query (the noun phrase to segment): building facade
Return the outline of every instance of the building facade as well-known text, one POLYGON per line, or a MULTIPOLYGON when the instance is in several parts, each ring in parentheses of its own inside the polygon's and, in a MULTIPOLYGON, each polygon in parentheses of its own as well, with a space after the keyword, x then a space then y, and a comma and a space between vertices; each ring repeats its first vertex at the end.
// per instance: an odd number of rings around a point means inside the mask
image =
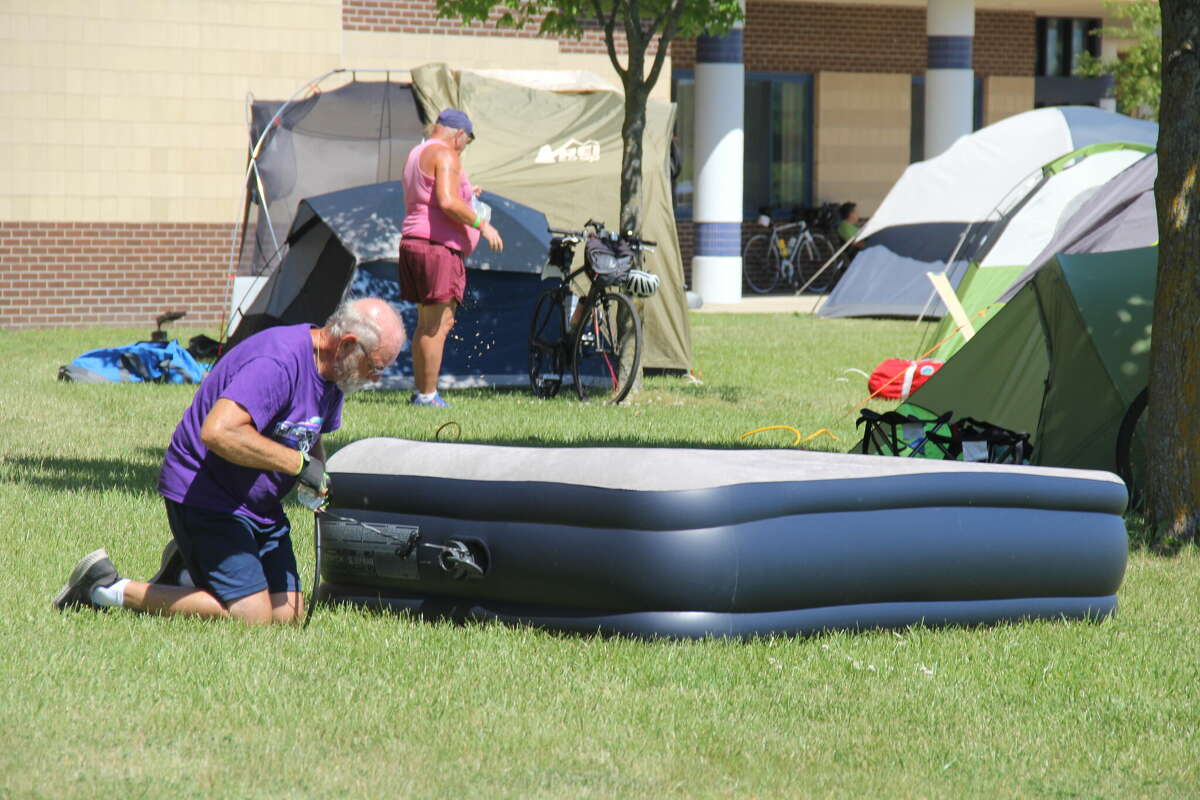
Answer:
MULTIPOLYGON (((12 0, 0 6, 0 56, 5 74, 0 100, 0 329, 125 325, 144 327, 166 308, 187 308, 191 325, 219 325, 226 312, 243 197, 248 142, 247 97, 286 100, 331 68, 395 70, 396 77, 423 63, 442 62, 461 69, 586 70, 619 87, 597 30, 577 40, 437 19, 434 0, 50 0, 12 0)), ((924 145, 924 84, 929 58, 926 2, 826 3, 747 0, 743 32, 744 104, 743 219, 752 219, 760 208, 854 200, 867 215, 924 145)), ((1103 22, 1101 1, 975 0, 972 64, 974 124, 983 125, 1043 104, 1102 101, 1104 86, 1068 77, 1071 58, 1083 49, 1108 55, 1118 43, 1100 42, 1087 33, 1103 22)), ((681 39, 671 44, 670 69, 655 88, 655 97, 676 99, 682 163, 675 196, 686 265, 693 252, 692 176, 697 42, 681 39)))

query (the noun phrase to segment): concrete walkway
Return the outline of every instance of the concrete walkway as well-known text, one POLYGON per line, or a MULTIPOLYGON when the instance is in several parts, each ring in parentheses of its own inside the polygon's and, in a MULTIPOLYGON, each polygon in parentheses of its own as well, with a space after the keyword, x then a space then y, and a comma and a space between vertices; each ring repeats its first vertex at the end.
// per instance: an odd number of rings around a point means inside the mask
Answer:
POLYGON ((794 295, 790 292, 785 294, 765 295, 745 295, 739 303, 724 304, 706 303, 698 309, 689 309, 698 313, 813 313, 825 299, 827 295, 817 294, 794 295))

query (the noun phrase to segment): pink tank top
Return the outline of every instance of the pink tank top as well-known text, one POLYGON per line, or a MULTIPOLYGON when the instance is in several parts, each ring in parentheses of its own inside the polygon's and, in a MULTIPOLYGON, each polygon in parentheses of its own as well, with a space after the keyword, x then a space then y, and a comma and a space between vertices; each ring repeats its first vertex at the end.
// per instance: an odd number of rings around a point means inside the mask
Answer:
MULTIPOLYGON (((428 239, 445 245, 462 253, 464 257, 473 251, 480 237, 479 231, 450 217, 437 205, 434 187, 434 177, 423 172, 419 166, 421 155, 428 146, 449 146, 436 139, 429 139, 413 148, 406 161, 402 180, 406 206, 406 212, 402 225, 401 236, 428 239)), ((470 205, 473 191, 465 171, 460 171, 459 196, 470 205)))

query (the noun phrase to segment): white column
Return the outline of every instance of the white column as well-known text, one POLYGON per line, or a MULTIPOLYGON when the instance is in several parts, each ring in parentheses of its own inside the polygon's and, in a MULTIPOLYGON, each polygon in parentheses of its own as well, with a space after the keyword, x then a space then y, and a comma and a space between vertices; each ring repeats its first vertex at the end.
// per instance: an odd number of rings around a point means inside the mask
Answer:
POLYGON ((928 159, 943 152, 957 139, 972 132, 974 112, 974 77, 972 64, 975 6, 974 0, 928 0, 927 21, 928 61, 925 85, 925 108, 924 157, 928 159))
POLYGON ((706 303, 738 303, 741 299, 741 229, 743 201, 744 121, 744 66, 742 60, 742 28, 740 23, 727 34, 719 37, 698 36, 695 72, 695 193, 694 197, 695 253, 692 264, 692 287, 706 303))

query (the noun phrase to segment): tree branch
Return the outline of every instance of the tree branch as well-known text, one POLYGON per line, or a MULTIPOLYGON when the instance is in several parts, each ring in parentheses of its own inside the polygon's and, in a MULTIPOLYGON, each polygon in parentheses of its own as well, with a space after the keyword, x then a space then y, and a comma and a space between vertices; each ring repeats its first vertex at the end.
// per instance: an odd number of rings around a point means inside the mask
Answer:
POLYGON ((662 12, 656 16, 649 27, 646 32, 651 39, 660 29, 673 12, 676 4, 675 0, 665 5, 662 12))
POLYGON ((594 9, 598 23, 603 27, 606 47, 610 60, 624 85, 628 79, 628 70, 622 67, 618 59, 614 42, 614 32, 616 16, 617 2, 613 1, 613 9, 611 15, 606 16, 599 0, 592 0, 592 5, 594 9))
MULTIPOLYGON (((640 10, 638 0, 625 0, 629 11, 624 18, 624 25, 629 53, 630 63, 630 70, 633 66, 635 53, 644 54, 645 45, 643 32, 641 28, 640 10)), ((640 69, 638 75, 639 81, 643 76, 640 69)))
POLYGON ((669 9, 664 29, 659 36, 659 43, 649 75, 646 80, 647 85, 652 86, 656 84, 669 49, 669 45, 677 33, 679 22, 682 16, 684 4, 684 0, 674 0, 669 9))

